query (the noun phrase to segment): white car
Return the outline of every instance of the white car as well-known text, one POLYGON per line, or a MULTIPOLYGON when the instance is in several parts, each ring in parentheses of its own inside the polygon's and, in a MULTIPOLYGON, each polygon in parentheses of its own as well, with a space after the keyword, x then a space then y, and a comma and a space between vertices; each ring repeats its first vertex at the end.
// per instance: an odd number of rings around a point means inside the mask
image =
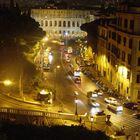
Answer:
POLYGON ((87 93, 87 97, 90 98, 97 98, 98 96, 98 94, 93 91, 88 91, 87 93))
POLYGON ((96 89, 93 91, 99 95, 97 96, 102 96, 103 94, 103 93, 100 89, 96 89))
POLYGON ((112 97, 107 97, 109 98, 106 98, 103 100, 107 103, 112 104, 116 104, 117 102, 117 100, 116 99, 112 97))
POLYGON ((100 104, 95 101, 95 100, 91 98, 88 100, 88 104, 94 107, 100 107, 100 104))
POLYGON ((118 104, 108 104, 107 107, 109 109, 116 112, 122 112, 123 110, 123 106, 117 103, 118 104))

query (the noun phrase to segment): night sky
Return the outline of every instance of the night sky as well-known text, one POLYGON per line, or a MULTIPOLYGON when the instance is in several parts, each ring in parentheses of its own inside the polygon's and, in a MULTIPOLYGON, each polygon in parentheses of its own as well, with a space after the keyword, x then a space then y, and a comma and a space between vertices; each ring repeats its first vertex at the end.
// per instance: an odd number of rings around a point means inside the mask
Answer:
MULTIPOLYGON (((101 1, 104 1, 102 0, 62 0, 69 3, 72 2, 85 3, 97 3, 101 1)), ((29 3, 34 2, 36 3, 37 2, 43 2, 48 0, 14 0, 18 3, 26 3, 31 2, 29 3)), ((9 3, 10 0, 0 0, 0 3, 9 3)), ((55 1, 59 1, 57 0, 52 0, 55 1)))

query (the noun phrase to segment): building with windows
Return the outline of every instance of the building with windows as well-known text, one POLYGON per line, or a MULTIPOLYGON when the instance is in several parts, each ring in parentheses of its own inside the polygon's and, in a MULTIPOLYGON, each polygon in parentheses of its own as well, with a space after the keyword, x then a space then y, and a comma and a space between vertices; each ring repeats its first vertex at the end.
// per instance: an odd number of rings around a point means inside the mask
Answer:
POLYGON ((90 22, 93 20, 94 20, 94 16, 90 14, 90 11, 86 10, 79 10, 61 9, 32 9, 31 11, 31 15, 35 20, 39 22, 40 26, 42 27, 45 32, 46 30, 46 35, 52 37, 56 38, 71 37, 69 38, 78 37, 84 37, 86 36, 86 32, 82 31, 80 28, 80 27, 83 23, 90 22))
POLYGON ((136 102, 140 102, 140 30, 139 26, 140 20, 140 6, 132 4, 123 3, 119 5, 118 4, 118 9, 115 15, 113 20, 112 18, 108 24, 107 21, 102 20, 102 21, 98 27, 98 41, 97 45, 98 49, 98 53, 96 62, 98 67, 98 69, 101 73, 101 75, 105 77, 108 81, 112 83, 112 84, 118 92, 118 93, 126 98, 130 98, 132 101, 136 102))

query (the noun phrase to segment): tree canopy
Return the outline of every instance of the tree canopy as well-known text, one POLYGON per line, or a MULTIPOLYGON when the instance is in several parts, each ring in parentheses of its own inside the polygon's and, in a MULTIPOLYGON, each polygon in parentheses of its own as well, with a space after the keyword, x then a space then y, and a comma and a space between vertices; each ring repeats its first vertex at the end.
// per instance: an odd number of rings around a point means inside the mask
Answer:
POLYGON ((6 138, 7 136, 7 139, 14 140, 34 140, 59 140, 57 139, 64 140, 73 140, 71 139, 78 140, 109 140, 109 136, 108 138, 103 132, 99 131, 92 131, 92 132, 81 126, 53 126, 49 127, 45 126, 44 127, 40 127, 29 125, 23 125, 17 124, 19 125, 11 124, 4 124, 2 125, 1 134, 4 133, 6 138))
POLYGON ((19 81, 19 75, 21 74, 21 70, 22 70, 24 79, 27 83, 31 81, 31 79, 35 76, 36 70, 34 65, 30 60, 29 62, 25 54, 31 53, 35 45, 45 34, 45 32, 39 27, 39 23, 30 17, 30 15, 22 13, 19 8, 17 3, 15 7, 5 8, 6 7, 0 8, 0 69, 1 67, 0 74, 0 80, 7 78, 9 78, 15 81, 19 81))

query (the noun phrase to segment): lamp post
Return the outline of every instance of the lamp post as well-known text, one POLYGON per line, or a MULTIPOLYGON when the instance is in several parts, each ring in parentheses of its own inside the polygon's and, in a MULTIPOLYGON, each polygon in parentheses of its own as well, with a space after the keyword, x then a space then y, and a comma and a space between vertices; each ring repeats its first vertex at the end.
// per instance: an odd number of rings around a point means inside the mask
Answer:
POLYGON ((76 90, 74 94, 75 94, 75 114, 77 117, 78 113, 77 108, 78 98, 77 100, 78 92, 76 90))
POLYGON ((57 78, 57 69, 60 69, 60 65, 57 65, 54 70, 55 74, 54 85, 54 89, 56 92, 56 81, 55 81, 57 78))
POLYGON ((92 127, 93 124, 93 120, 94 120, 93 116, 90 117, 91 125, 91 132, 92 130, 93 125, 92 127))
MULTIPOLYGON (((3 80, 5 81, 0 81, 0 84, 3 84, 5 86, 11 86, 13 84, 12 81, 8 80, 3 80)), ((8 95, 9 95, 9 94, 8 93, 8 95)))
POLYGON ((66 48, 67 46, 67 42, 68 32, 66 30, 65 34, 66 42, 66 48))

